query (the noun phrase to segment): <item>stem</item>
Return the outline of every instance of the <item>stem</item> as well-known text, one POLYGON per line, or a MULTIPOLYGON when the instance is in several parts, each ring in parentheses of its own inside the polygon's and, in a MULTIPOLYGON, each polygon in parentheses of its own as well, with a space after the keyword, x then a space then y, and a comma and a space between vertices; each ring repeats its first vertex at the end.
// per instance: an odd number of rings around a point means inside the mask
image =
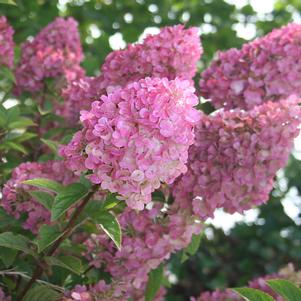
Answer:
MULTIPOLYGON (((80 204, 75 210, 74 213, 67 224, 64 230, 63 229, 64 234, 56 241, 44 256, 41 257, 40 262, 43 262, 44 257, 53 255, 53 254, 64 240, 69 237, 69 236, 72 232, 76 224, 76 221, 79 216, 94 194, 97 190, 98 186, 94 185, 91 190, 84 198, 80 204)), ((42 264, 38 264, 30 280, 17 298, 16 301, 21 301, 36 281, 43 274, 44 270, 43 266, 42 264)))

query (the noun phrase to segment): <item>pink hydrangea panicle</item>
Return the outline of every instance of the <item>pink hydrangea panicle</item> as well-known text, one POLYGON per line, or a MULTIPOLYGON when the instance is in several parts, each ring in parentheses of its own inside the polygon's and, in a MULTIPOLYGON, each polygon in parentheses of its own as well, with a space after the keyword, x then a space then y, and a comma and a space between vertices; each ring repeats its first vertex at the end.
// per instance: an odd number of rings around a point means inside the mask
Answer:
POLYGON ((239 212, 261 204, 268 200, 269 194, 273 187, 273 182, 276 172, 286 165, 295 138, 298 134, 301 117, 301 109, 298 105, 299 100, 295 95, 285 100, 281 100, 276 103, 268 102, 249 111, 242 111, 238 109, 230 111, 220 111, 212 115, 203 117, 196 128, 196 141, 189 151, 188 172, 181 177, 173 186, 173 195, 181 202, 192 202, 194 212, 203 219, 213 216, 215 208, 223 208, 230 213, 239 212))
POLYGON ((191 80, 195 75, 197 68, 197 63, 202 53, 202 49, 198 33, 198 29, 194 27, 185 29, 183 25, 179 25, 171 27, 164 27, 159 34, 147 36, 141 44, 137 44, 129 45, 126 49, 112 52, 107 57, 101 69, 104 87, 115 86, 124 86, 128 83, 141 79, 148 76, 172 79, 179 78, 191 80))
POLYGON ((97 268, 102 268, 111 275, 113 280, 118 283, 123 283, 126 293, 134 300, 145 300, 136 296, 143 292, 148 279, 149 271, 158 267, 161 263, 170 258, 171 254, 184 248, 189 244, 194 234, 199 234, 202 228, 201 224, 196 222, 192 215, 191 208, 179 210, 176 203, 172 204, 167 210, 163 210, 162 204, 156 203, 151 210, 135 211, 130 208, 126 208, 118 217, 123 233, 122 247, 119 251, 105 234, 93 235, 85 242, 86 250, 85 254, 91 265, 97 268))
POLYGON ((200 87, 202 96, 210 99, 216 108, 223 108, 230 109, 235 108, 250 109, 267 101, 277 101, 286 98, 292 94, 301 95, 301 67, 300 63, 301 45, 301 24, 290 24, 279 29, 276 29, 267 35, 244 45, 240 50, 234 49, 219 53, 217 58, 201 75, 200 87))
POLYGON ((13 67, 14 53, 14 47, 13 36, 14 32, 13 28, 9 25, 5 16, 0 16, 0 66, 2 65, 11 68, 13 67))
POLYGON ((24 214, 26 214, 26 218, 23 224, 24 228, 36 233, 41 225, 50 223, 50 212, 42 205, 29 194, 30 191, 38 189, 31 186, 23 184, 23 181, 35 178, 45 178, 57 181, 65 185, 69 184, 77 179, 66 167, 64 161, 50 161, 43 163, 23 163, 14 169, 11 179, 4 185, 2 192, 3 196, 0 205, 9 214, 18 219, 24 214))
POLYGON ((84 128, 75 135, 69 145, 61 147, 60 153, 65 159, 70 169, 77 172, 85 170, 91 171, 89 178, 93 183, 101 185, 102 189, 121 195, 130 207, 140 210, 151 201, 151 193, 160 187, 160 183, 171 183, 181 174, 187 172, 186 164, 189 146, 193 144, 194 138, 194 125, 200 120, 200 113, 192 107, 198 103, 198 99, 194 93, 194 89, 189 82, 178 79, 172 80, 153 78, 147 78, 130 84, 124 88, 115 90, 106 96, 102 96, 100 101, 93 102, 90 111, 81 111, 81 120, 84 128))
POLYGON ((86 76, 70 82, 68 84, 62 91, 63 103, 57 104, 55 110, 58 115, 63 116, 71 126, 79 122, 80 112, 82 110, 89 110, 92 102, 98 100, 102 94, 106 94, 106 92, 101 85, 103 84, 98 77, 88 77, 86 76))
POLYGON ((146 77, 155 77, 173 79, 177 77, 183 79, 191 80, 195 75, 197 62, 202 54, 202 49, 197 28, 190 28, 186 29, 181 25, 170 27, 166 27, 161 30, 159 34, 149 36, 140 44, 129 45, 126 49, 111 52, 107 57, 101 69, 101 75, 95 78, 87 77, 82 78, 71 83, 63 92, 64 103, 57 110, 58 114, 64 116, 72 124, 76 123, 79 118, 79 111, 89 109, 92 102, 99 99, 101 96, 111 92, 117 87, 123 87, 132 82, 137 81, 146 77))
MULTIPOLYGON (((61 301, 128 301, 130 297, 136 301, 144 301, 144 295, 145 287, 141 290, 136 290, 134 295, 130 296, 125 285, 122 283, 114 283, 106 284, 104 280, 100 280, 97 284, 88 286, 83 286, 77 285, 72 291, 68 292, 66 297, 61 301)), ((166 291, 162 286, 156 295, 153 300, 156 301, 164 301, 164 298, 166 291)))
POLYGON ((65 19, 60 17, 48 25, 38 33, 36 37, 24 43, 22 46, 21 60, 16 71, 17 89, 20 91, 36 92, 43 89, 43 81, 47 78, 62 78, 66 81, 71 81, 83 76, 84 72, 80 66, 83 56, 79 34, 77 28, 77 22, 72 18, 65 19))

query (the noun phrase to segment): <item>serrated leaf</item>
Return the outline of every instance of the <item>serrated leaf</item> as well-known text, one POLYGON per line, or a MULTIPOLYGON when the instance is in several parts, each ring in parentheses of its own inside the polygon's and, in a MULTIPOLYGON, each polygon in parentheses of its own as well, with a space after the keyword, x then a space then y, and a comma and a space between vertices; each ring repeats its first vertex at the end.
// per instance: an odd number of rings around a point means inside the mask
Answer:
POLYGON ((58 193, 64 188, 64 186, 57 182, 44 178, 34 178, 36 179, 32 179, 21 182, 24 184, 33 186, 46 189, 58 193))
POLYGON ((46 139, 41 139, 41 141, 49 147, 52 151, 52 152, 57 153, 58 147, 58 143, 55 141, 50 140, 46 139))
POLYGON ((296 286, 291 282, 287 280, 281 279, 273 279, 275 280, 270 280, 266 281, 269 286, 277 293, 283 297, 286 301, 300 301, 301 299, 301 289, 296 286))
POLYGON ((155 297, 160 288, 162 282, 163 276, 163 266, 162 263, 159 267, 153 270, 149 273, 149 277, 148 282, 146 287, 145 296, 145 301, 152 301, 155 297))
POLYGON ((54 201, 51 212, 51 220, 54 221, 58 219, 60 217, 73 205, 83 198, 89 191, 83 184, 77 183, 73 183, 62 189, 55 198, 54 201))
POLYGON ((27 237, 19 234, 15 234, 11 232, 5 232, 1 234, 0 235, 0 246, 3 247, 16 250, 21 251, 28 254, 33 254, 32 249, 31 251, 29 247, 30 241, 27 237))
POLYGON ((119 250, 121 247, 121 241, 122 237, 120 224, 114 215, 106 211, 101 211, 99 215, 94 219, 101 227, 104 232, 111 238, 119 250))
POLYGON ((36 126, 36 125, 31 119, 24 117, 19 117, 19 119, 10 123, 9 123, 8 127, 10 128, 8 129, 26 128, 30 126, 36 126))
POLYGON ((60 300, 62 296, 61 295, 60 293, 45 285, 36 285, 26 293, 25 297, 21 300, 24 301, 56 301, 60 300))
POLYGON ((54 196, 53 196, 46 192, 42 191, 29 191, 29 194, 33 196, 36 201, 37 201, 45 207, 46 209, 51 210, 54 199, 54 196))
POLYGON ((257 289, 249 288, 234 288, 233 291, 239 294, 244 300, 249 301, 275 301, 271 296, 257 289))
POLYGON ((6 268, 10 267, 13 263, 15 259, 18 252, 18 250, 8 248, 4 247, 0 247, 0 255, 1 261, 2 261, 6 268))
POLYGON ((42 225, 39 231, 39 236, 37 240, 36 239, 36 243, 38 247, 38 251, 39 253, 41 252, 51 245, 57 240, 65 233, 61 231, 60 231, 58 227, 56 226, 46 225, 42 225))
POLYGON ((58 258, 56 257, 47 257, 45 258, 47 263, 50 265, 58 266, 68 270, 78 275, 82 274, 83 273, 83 269, 81 260, 80 259, 73 256, 62 256, 58 258))

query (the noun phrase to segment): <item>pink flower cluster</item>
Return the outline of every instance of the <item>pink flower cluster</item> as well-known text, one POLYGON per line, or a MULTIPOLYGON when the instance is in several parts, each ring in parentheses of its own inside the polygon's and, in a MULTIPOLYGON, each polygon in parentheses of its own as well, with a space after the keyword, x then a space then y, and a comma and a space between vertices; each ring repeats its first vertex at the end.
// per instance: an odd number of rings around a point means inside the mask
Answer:
POLYGON ((176 199, 183 200, 193 200, 194 211, 203 219, 211 217, 216 208, 222 208, 231 213, 240 212, 255 205, 259 205, 268 200, 269 194, 273 186, 273 179, 277 171, 286 165, 294 139, 299 133, 298 127, 301 120, 301 109, 298 105, 298 98, 293 96, 285 100, 282 100, 276 103, 268 102, 249 111, 234 110, 230 111, 221 111, 209 116, 204 116, 196 128, 196 141, 189 151, 188 172, 184 175, 174 184, 173 193, 176 199))
MULTIPOLYGON (((67 295, 62 301, 128 301, 130 296, 126 292, 126 287, 121 283, 115 283, 107 284, 102 280, 96 284, 88 287, 86 286, 82 286, 78 285, 70 292, 67 295)), ((139 301, 144 301, 144 292, 145 286, 143 290, 136 290, 132 296, 132 300, 139 301)), ((164 297, 166 292, 164 288, 160 288, 160 289, 152 301, 165 301, 164 297)))
POLYGON ((3 65, 8 67, 11 68, 13 67, 14 53, 14 47, 13 36, 14 32, 13 28, 9 25, 5 16, 0 16, 0 66, 3 65))
POLYGON ((241 50, 235 49, 231 49, 225 52, 220 52, 209 68, 204 71, 201 76, 200 86, 202 96, 211 99, 214 106, 217 108, 225 107, 227 109, 237 108, 250 109, 267 101, 277 101, 285 98, 292 94, 301 95, 301 66, 300 62, 301 50, 301 24, 290 24, 282 28, 273 30, 270 34, 247 44, 244 44, 241 50))
POLYGON ((14 169, 11 179, 5 184, 2 193, 3 195, 0 204, 0 206, 4 208, 7 213, 13 216, 17 219, 21 218, 21 216, 25 214, 26 218, 23 224, 24 228, 36 233, 41 225, 50 223, 50 214, 48 209, 47 209, 30 195, 28 192, 34 190, 38 189, 21 183, 27 179, 40 178, 45 178, 54 180, 66 185, 69 184, 77 179, 71 172, 67 170, 64 161, 49 161, 44 163, 23 163, 14 169))
POLYGON ((77 28, 77 22, 72 18, 65 19, 61 18, 58 18, 38 33, 38 34, 34 39, 26 42, 22 45, 22 52, 21 59, 16 71, 17 89, 23 91, 36 92, 43 89, 44 83, 43 81, 48 78, 63 78, 64 80, 71 81, 79 77, 83 76, 84 72, 80 66, 83 56, 81 47, 79 34, 77 28))
POLYGON ((106 94, 106 91, 102 88, 102 83, 99 77, 92 77, 84 76, 81 78, 68 83, 67 87, 62 90, 63 103, 57 104, 55 110, 56 114, 64 117, 70 125, 74 125, 79 121, 80 111, 83 110, 89 110, 92 102, 98 100, 102 94, 106 94))
POLYGON ((184 29, 183 25, 163 28, 158 35, 149 36, 140 44, 129 45, 125 50, 115 51, 109 54, 104 63, 101 69, 104 87, 115 86, 125 86, 127 83, 135 81, 148 76, 172 79, 179 78, 191 80, 196 72, 196 64, 202 54, 202 50, 197 28, 184 29))
POLYGON ((149 36, 140 44, 129 45, 126 49, 112 52, 107 57, 101 69, 101 75, 95 78, 83 78, 71 83, 63 93, 64 103, 58 113, 67 118, 72 123, 76 122, 79 116, 78 112, 82 109, 89 109, 91 102, 100 98, 100 96, 106 94, 116 87, 123 87, 127 84, 148 77, 166 77, 171 80, 177 77, 190 80, 196 75, 196 64, 202 53, 202 49, 199 38, 197 28, 184 29, 182 25, 163 28, 159 34, 149 36))
MULTIPOLYGON (((192 235, 200 233, 202 226, 195 219, 193 215, 192 208, 180 209, 179 204, 176 202, 168 208, 163 208, 161 204, 153 204, 153 208, 149 210, 145 210, 136 212, 130 208, 126 208, 124 212, 118 217, 122 228, 123 238, 121 250, 117 250, 113 242, 109 240, 105 234, 92 235, 85 243, 86 251, 85 255, 93 267, 98 268, 102 268, 111 275, 114 285, 104 285, 102 280, 102 286, 97 286, 97 294, 95 294, 95 287, 87 288, 80 287, 82 296, 77 288, 71 293, 73 300, 92 301, 105 300, 103 295, 107 295, 108 300, 114 300, 127 301, 129 297, 135 300, 144 301, 143 296, 148 279, 148 275, 151 270, 156 268, 163 262, 169 258, 171 254, 184 248, 191 242, 192 235), (83 299, 75 299, 79 295, 83 299), (87 299, 83 298, 87 295, 87 299)), ((163 300, 164 290, 162 287, 157 296, 156 301, 163 300)))
POLYGON ((194 94, 194 89, 189 82, 177 79, 169 81, 165 78, 147 78, 133 83, 122 89, 117 89, 106 96, 102 96, 100 101, 93 102, 90 111, 84 111, 80 114, 83 125, 83 130, 75 134, 69 145, 61 147, 60 153, 65 159, 71 170, 80 171, 89 170, 93 172, 89 177, 92 182, 101 185, 102 189, 120 194, 131 208, 142 210, 145 204, 151 202, 151 193, 160 187, 161 182, 170 184, 181 174, 186 172, 186 163, 188 155, 188 149, 194 140, 193 127, 200 119, 200 113, 192 107, 198 103, 198 99, 194 94))

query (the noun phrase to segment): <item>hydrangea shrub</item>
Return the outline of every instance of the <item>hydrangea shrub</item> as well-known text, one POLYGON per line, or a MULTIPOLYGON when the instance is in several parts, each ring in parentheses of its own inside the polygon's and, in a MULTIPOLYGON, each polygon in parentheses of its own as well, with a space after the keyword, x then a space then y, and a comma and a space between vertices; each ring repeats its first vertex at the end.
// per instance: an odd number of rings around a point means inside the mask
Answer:
MULTIPOLYGON (((222 208, 231 213, 241 212, 268 201, 277 171, 285 167, 301 122, 299 64, 298 59, 300 25, 290 24, 244 46, 221 53, 201 75, 200 92, 217 110, 209 114, 202 111, 194 80, 203 50, 197 28, 186 28, 182 25, 162 28, 159 34, 146 37, 144 41, 110 53, 99 70, 99 75, 90 78, 81 66, 84 57, 76 22, 73 18, 57 18, 32 38, 22 44, 20 59, 14 62, 13 30, 5 17, 0 16, 0 68, 7 71, 1 75, 0 132, 1 145, 0 254, 1 263, 0 284, 0 300, 23 301, 29 300, 60 301, 138 301, 165 300, 166 289, 163 284, 169 272, 167 262, 175 252, 183 252, 184 257, 196 251, 207 219, 213 216, 215 209, 222 208), (10 106, 11 98, 17 99, 17 104, 10 106)), ((204 292, 196 300, 203 301, 242 300, 232 290, 204 292)), ((249 283, 251 287, 260 289, 278 298, 260 279, 249 283)), ((293 280, 299 274, 294 271, 287 274, 268 276, 293 280)))

